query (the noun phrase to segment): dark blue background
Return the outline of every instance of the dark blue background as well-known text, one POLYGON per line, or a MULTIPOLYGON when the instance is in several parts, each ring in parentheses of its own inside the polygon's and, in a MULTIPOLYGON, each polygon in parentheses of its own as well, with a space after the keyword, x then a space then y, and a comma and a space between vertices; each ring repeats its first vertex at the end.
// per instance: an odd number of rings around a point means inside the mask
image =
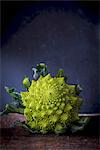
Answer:
POLYGON ((82 85, 83 89, 82 95, 84 99, 84 103, 82 109, 81 107, 81 112, 99 112, 99 101, 100 97, 99 88, 99 36, 98 32, 99 26, 99 21, 98 5, 99 4, 95 3, 68 2, 13 2, 9 3, 5 2, 6 3, 2 3, 2 37, 1 66, 1 91, 2 94, 1 99, 1 106, 2 108, 6 102, 11 102, 11 99, 5 91, 3 86, 15 87, 18 91, 22 90, 22 80, 25 75, 29 75, 32 80, 32 72, 31 70, 32 66, 36 66, 37 63, 44 62, 48 65, 48 68, 52 75, 55 75, 58 69, 60 68, 64 69, 66 74, 70 75, 69 83, 74 84, 78 83, 82 85))

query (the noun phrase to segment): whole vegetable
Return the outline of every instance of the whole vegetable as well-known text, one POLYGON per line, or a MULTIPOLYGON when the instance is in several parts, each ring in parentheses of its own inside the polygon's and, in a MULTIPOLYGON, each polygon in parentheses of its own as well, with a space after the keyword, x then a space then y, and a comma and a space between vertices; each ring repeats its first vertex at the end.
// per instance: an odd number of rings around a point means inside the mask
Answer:
POLYGON ((82 90, 82 89, 79 84, 77 85, 72 85, 68 84, 67 79, 68 81, 68 77, 64 75, 64 70, 60 69, 55 77, 53 77, 48 73, 47 66, 43 63, 39 63, 41 64, 37 64, 36 68, 32 68, 33 73, 32 77, 34 78, 31 82, 29 78, 29 77, 26 76, 23 81, 23 84, 27 91, 18 93, 14 88, 5 87, 6 92, 13 98, 13 100, 10 104, 6 104, 5 108, 1 113, 0 111, 0 116, 10 113, 16 113, 23 114, 25 118, 26 122, 22 122, 18 120, 12 125, 14 126, 19 125, 24 127, 33 133, 36 132, 46 133, 49 132, 53 132, 58 134, 67 131, 72 133, 77 131, 82 130, 89 120, 89 118, 87 117, 80 117, 79 113, 80 107, 82 103, 82 99, 79 95, 82 90))
POLYGON ((30 129, 34 129, 42 133, 46 133, 50 131, 50 132, 61 133, 65 131, 65 130, 70 124, 78 119, 78 114, 81 104, 82 100, 81 97, 78 96, 76 92, 76 85, 69 85, 65 83, 64 77, 51 77, 50 73, 45 76, 43 76, 41 75, 39 79, 35 81, 36 80, 32 80, 31 84, 27 92, 21 92, 22 101, 24 106, 25 106, 24 113, 25 116, 27 120, 27 124, 32 128, 30 129))

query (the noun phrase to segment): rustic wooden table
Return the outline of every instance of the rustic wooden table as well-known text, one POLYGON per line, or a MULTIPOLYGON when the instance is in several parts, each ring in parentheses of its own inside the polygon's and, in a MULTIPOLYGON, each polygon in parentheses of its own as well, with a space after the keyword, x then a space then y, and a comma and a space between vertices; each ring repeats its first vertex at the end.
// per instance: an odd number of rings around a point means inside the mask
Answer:
POLYGON ((32 136, 12 136, 9 140, 9 137, 4 139, 3 138, 2 144, 0 148, 0 150, 73 150, 71 149, 78 150, 99 150, 99 142, 97 138, 96 137, 92 137, 76 136, 64 136, 48 135, 36 135, 32 136))
MULTIPOLYGON (((1 132, 0 130, 0 150, 73 150, 71 149, 78 150, 98 150, 100 149, 99 144, 99 136, 97 134, 93 134, 93 133, 97 133, 95 132, 93 132, 93 128, 90 129, 92 129, 91 132, 92 134, 88 133, 90 134, 86 134, 86 132, 80 133, 82 134, 66 135, 68 134, 62 135, 49 134, 47 135, 35 134, 33 135, 29 133, 26 129, 18 126, 13 129, 12 128, 8 128, 11 122, 15 120, 18 117, 16 116, 10 116, 9 118, 5 116, 0 122, 2 128, 0 128, 1 132)), ((94 123, 96 123, 95 121, 94 123)), ((96 131, 96 129, 94 130, 96 131)))

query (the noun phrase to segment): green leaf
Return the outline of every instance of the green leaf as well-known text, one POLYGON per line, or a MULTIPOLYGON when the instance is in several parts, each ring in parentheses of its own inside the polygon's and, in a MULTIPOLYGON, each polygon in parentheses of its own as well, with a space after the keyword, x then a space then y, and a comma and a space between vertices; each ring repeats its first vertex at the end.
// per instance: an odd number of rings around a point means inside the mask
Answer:
POLYGON ((76 94, 79 95, 83 89, 82 88, 78 83, 75 87, 76 94))
POLYGON ((62 69, 60 69, 57 74, 56 77, 64 77, 64 70, 62 69))
POLYGON ((65 82, 67 82, 67 81, 69 77, 64 75, 64 70, 62 69, 60 69, 57 74, 56 77, 64 77, 65 82))
POLYGON ((91 117, 80 117, 79 121, 77 122, 80 124, 85 124, 85 125, 89 122, 90 118, 91 117))
POLYGON ((15 113, 24 114, 24 108, 16 108, 14 105, 10 104, 6 104, 5 108, 1 113, 0 111, 0 116, 5 115, 7 115, 9 113, 15 113))
POLYGON ((9 113, 17 113, 24 114, 24 107, 21 100, 21 95, 17 92, 14 90, 14 88, 5 87, 6 92, 12 97, 15 101, 14 101, 10 104, 6 104, 5 108, 1 113, 0 111, 0 115, 7 115, 9 113))
POLYGON ((84 126, 72 125, 71 130, 72 133, 74 133, 78 131, 83 129, 84 127, 84 126))
POLYGON ((29 88, 31 83, 29 77, 25 76, 23 80, 23 86, 28 89, 29 88))
POLYGON ((46 76, 48 74, 47 67, 44 63, 39 63, 41 64, 37 64, 36 68, 32 68, 33 73, 33 77, 35 81, 36 80, 41 76, 39 75, 46 76))
POLYGON ((14 107, 19 107, 24 108, 24 106, 23 106, 20 93, 17 92, 13 89, 15 88, 10 88, 6 86, 5 89, 8 94, 14 99, 12 100, 16 100, 12 102, 12 105, 16 106, 14 107))
POLYGON ((86 126, 90 119, 90 117, 80 117, 80 119, 76 122, 71 125, 71 132, 74 133, 78 131, 83 130, 85 126, 86 126))
POLYGON ((8 114, 8 111, 6 107, 1 113, 0 111, 0 116, 2 116, 8 114))
POLYGON ((30 129, 28 125, 24 122, 19 121, 21 120, 17 120, 10 126, 14 128, 14 127, 19 126, 23 127, 29 131, 29 132, 34 133, 39 133, 37 131, 30 129))
POLYGON ((14 99, 17 100, 21 100, 21 96, 20 93, 16 92, 15 92, 14 88, 10 88, 6 86, 5 85, 5 89, 8 94, 14 99))

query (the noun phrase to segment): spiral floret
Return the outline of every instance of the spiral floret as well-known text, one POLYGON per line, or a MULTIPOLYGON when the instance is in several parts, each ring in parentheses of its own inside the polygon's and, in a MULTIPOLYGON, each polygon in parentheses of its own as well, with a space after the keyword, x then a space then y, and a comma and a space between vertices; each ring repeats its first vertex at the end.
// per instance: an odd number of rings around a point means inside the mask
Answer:
POLYGON ((27 120, 27 123, 31 128, 32 129, 36 130, 42 133, 46 133, 50 131, 51 132, 60 133, 64 132, 67 126, 74 121, 78 119, 78 114, 82 100, 79 96, 76 95, 75 89, 75 85, 69 85, 65 83, 64 78, 65 77, 54 77, 54 78, 49 74, 44 77, 42 75, 37 81, 33 80, 32 81, 28 91, 24 92, 21 92, 22 101, 24 106, 25 106, 24 113, 25 116, 27 120))

